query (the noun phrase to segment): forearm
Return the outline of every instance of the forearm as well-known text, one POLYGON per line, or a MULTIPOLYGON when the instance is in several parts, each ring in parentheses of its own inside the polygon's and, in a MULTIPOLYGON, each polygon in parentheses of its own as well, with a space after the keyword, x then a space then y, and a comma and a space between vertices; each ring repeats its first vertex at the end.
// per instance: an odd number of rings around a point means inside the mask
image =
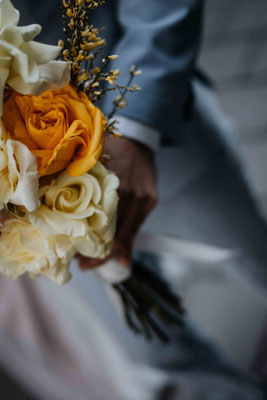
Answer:
MULTIPOLYGON (((128 107, 120 111, 119 115, 138 121, 168 136, 171 130, 178 131, 183 117, 184 105, 187 100, 192 72, 194 67, 199 45, 201 25, 201 18, 202 0, 181 1, 173 0, 158 1, 147 0, 145 6, 141 0, 133 2, 120 0, 119 5, 119 17, 124 33, 112 52, 121 56, 115 66, 120 68, 120 83, 125 84, 128 79, 130 66, 134 64, 143 71, 136 79, 136 83, 141 87, 140 91, 128 96, 128 107)), ((106 99, 108 103, 110 99, 108 95, 106 99)))

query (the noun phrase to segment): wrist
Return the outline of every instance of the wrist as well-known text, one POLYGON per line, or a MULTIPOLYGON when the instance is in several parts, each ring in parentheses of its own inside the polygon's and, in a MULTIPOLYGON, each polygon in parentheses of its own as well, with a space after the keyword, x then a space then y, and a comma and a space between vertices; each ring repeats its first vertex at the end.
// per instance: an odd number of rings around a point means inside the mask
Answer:
POLYGON ((130 118, 122 116, 118 116, 116 119, 115 129, 117 133, 119 133, 122 137, 130 139, 141 145, 143 145, 147 148, 154 152, 158 150, 160 146, 160 133, 156 130, 144 124, 130 118))

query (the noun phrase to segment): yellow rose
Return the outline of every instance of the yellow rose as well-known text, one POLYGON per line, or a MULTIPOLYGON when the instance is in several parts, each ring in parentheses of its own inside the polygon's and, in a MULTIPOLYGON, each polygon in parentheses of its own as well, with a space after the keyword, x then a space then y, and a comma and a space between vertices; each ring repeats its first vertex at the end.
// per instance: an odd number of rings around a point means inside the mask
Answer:
POLYGON ((97 162, 102 153, 104 141, 104 133, 106 125, 106 119, 100 110, 91 103, 83 92, 77 93, 70 85, 62 89, 47 91, 38 96, 29 95, 23 96, 17 93, 13 93, 4 106, 3 122, 12 139, 20 141, 27 146, 36 157, 38 162, 38 168, 41 176, 53 174, 66 169, 69 176, 79 176, 90 170, 97 162))
POLYGON ((41 274, 46 276, 60 284, 67 282, 71 276, 69 269, 69 264, 75 252, 73 246, 68 237, 60 236, 47 236, 40 230, 26 220, 16 219, 12 219, 5 222, 4 226, 1 231, 0 242, 0 272, 11 279, 15 279, 26 272, 28 272, 32 278, 41 274))

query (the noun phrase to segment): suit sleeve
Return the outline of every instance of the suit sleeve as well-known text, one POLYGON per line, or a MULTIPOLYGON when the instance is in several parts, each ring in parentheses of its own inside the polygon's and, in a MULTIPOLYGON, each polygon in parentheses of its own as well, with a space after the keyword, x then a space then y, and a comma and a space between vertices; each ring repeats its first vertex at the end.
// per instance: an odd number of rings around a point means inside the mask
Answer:
MULTIPOLYGON (((128 93, 128 104, 126 108, 120 111, 119 115, 138 121, 158 131, 167 139, 179 134, 179 127, 183 119, 184 108, 188 97, 189 85, 194 67, 200 39, 202 0, 118 0, 118 18, 123 33, 113 49, 113 54, 118 54, 120 58, 115 67, 120 69, 120 83, 124 84, 128 81, 130 65, 134 64, 143 71, 135 79, 135 83, 140 86, 141 90, 134 93, 128 93)), ((111 99, 107 95, 106 104, 111 103, 111 99)), ((109 110, 105 107, 106 112, 109 110)))

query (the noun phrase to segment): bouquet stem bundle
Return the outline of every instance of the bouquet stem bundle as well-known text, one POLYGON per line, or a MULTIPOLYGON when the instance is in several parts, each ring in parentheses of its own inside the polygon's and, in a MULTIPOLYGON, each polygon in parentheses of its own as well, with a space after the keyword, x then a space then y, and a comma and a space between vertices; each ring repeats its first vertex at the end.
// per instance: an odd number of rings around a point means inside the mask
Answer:
POLYGON ((121 299, 123 305, 125 318, 129 326, 135 333, 145 335, 146 339, 151 339, 155 336, 165 343, 169 342, 170 338, 165 329, 171 326, 183 327, 183 323, 184 309, 181 300, 178 296, 172 293, 166 282, 163 281, 157 274, 150 270, 140 261, 134 261, 133 266, 132 275, 126 280, 113 286, 118 293, 121 299))

